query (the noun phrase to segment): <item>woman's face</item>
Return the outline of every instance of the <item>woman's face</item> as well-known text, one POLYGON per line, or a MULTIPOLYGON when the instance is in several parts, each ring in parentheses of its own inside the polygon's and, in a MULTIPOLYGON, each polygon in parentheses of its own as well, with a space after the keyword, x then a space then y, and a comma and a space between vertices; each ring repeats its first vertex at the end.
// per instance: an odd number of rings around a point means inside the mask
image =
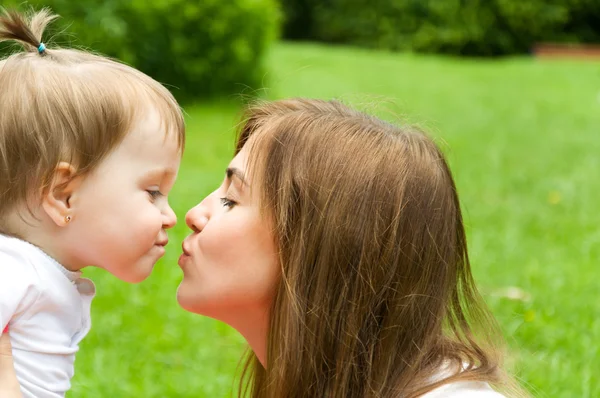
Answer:
POLYGON ((230 163, 224 180, 220 187, 187 213, 185 222, 193 232, 183 242, 183 254, 179 260, 184 276, 177 293, 178 302, 186 310, 215 318, 236 326, 236 317, 246 314, 267 312, 272 301, 275 286, 279 277, 279 264, 276 246, 271 223, 259 212, 259 188, 252 185, 252 177, 246 171, 247 167, 248 151, 246 145, 230 163))

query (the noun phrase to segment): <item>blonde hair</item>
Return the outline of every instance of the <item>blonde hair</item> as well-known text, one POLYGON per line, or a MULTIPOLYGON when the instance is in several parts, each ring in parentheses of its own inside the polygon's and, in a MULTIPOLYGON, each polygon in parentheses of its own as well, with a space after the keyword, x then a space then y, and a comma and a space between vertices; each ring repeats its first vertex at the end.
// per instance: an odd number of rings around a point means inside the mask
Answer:
POLYGON ((138 119, 152 106, 159 112, 165 134, 175 134, 181 151, 184 145, 185 131, 182 113, 176 101, 168 90, 146 75, 128 66, 102 56, 74 49, 40 48, 44 28, 57 17, 46 8, 38 12, 27 15, 5 10, 0 18, 0 41, 16 41, 26 49, 0 61, 0 219, 15 206, 44 191, 52 179, 57 165, 63 161, 72 164, 80 176, 89 173, 120 143, 138 119))
POLYGON ((485 381, 520 394, 520 388, 502 371, 502 338, 495 320, 484 304, 472 277, 459 200, 451 173, 442 153, 426 135, 414 128, 392 125, 333 101, 292 99, 259 104, 250 108, 237 143, 238 152, 246 145, 250 145, 248 172, 260 191, 261 206, 267 219, 272 221, 280 255, 281 275, 271 310, 265 370, 253 353, 247 360, 239 391, 240 396, 248 392, 253 397, 336 397, 344 398, 417 397, 445 383, 469 380, 485 381))

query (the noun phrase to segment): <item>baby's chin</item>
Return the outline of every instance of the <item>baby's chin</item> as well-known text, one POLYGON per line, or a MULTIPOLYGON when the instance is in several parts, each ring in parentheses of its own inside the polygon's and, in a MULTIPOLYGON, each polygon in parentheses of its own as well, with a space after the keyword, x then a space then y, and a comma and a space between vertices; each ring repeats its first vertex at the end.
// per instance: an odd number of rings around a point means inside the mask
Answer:
POLYGON ((118 279, 127 283, 135 284, 140 283, 147 279, 151 274, 157 262, 150 262, 147 260, 142 262, 132 265, 121 267, 117 269, 107 269, 109 273, 110 273, 118 279))

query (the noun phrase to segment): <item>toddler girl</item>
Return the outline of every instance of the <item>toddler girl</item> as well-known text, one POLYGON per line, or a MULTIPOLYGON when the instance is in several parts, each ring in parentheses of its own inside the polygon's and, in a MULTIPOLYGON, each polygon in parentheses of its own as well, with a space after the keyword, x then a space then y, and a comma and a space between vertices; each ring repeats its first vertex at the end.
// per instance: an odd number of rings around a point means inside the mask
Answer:
POLYGON ((9 329, 18 379, 25 397, 46 398, 62 397, 69 388, 78 344, 90 329, 90 303, 96 291, 92 282, 81 277, 81 269, 87 266, 100 267, 126 282, 140 282, 149 275, 154 265, 163 254, 168 240, 166 230, 176 225, 176 218, 166 199, 176 179, 184 142, 184 122, 180 108, 170 93, 157 82, 137 70, 104 57, 80 50, 48 48, 41 40, 44 27, 56 17, 45 9, 28 17, 13 11, 6 11, 0 18, 0 41, 18 41, 25 50, 0 61, 0 330, 9 329))

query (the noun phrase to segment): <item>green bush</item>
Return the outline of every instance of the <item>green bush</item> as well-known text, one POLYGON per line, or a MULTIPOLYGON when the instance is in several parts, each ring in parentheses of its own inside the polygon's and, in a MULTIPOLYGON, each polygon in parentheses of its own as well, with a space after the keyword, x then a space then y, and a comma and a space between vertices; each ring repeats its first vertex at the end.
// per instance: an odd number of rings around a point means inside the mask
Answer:
POLYGON ((312 39, 315 28, 313 14, 319 0, 280 0, 284 16, 283 31, 283 36, 288 39, 312 39))
MULTIPOLYGON (((235 93, 245 90, 259 88, 264 74, 262 59, 269 44, 276 39, 279 27, 279 8, 276 0, 204 0, 200 1, 182 0, 107 0, 34 0, 29 2, 36 10, 46 5, 62 17, 56 24, 54 42, 64 46, 84 47, 119 59, 141 70, 170 87, 178 98, 184 99, 235 93)), ((10 2, 3 1, 5 7, 11 6, 10 2)))
POLYGON ((325 2, 313 0, 282 0, 286 15, 284 31, 289 38, 314 39, 329 42, 350 44, 395 50, 412 50, 422 52, 435 52, 468 55, 499 55, 528 52, 535 42, 546 41, 569 42, 600 42, 600 1, 596 0, 375 0, 332 0, 325 2))

